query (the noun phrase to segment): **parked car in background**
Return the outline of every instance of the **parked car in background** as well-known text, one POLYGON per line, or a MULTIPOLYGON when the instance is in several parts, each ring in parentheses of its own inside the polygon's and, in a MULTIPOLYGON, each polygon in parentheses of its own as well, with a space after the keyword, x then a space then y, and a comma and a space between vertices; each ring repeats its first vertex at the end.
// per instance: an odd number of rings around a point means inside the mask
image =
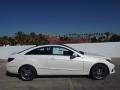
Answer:
POLYGON ((99 80, 106 78, 107 75, 115 73, 115 67, 113 63, 112 65, 112 61, 111 58, 103 57, 100 56, 86 55, 83 51, 79 51, 72 48, 68 46, 64 45, 43 45, 41 46, 36 46, 12 55, 8 58, 8 62, 6 66, 9 73, 18 74, 20 79, 24 80, 25 81, 30 81, 34 79, 37 75, 89 75, 91 78, 99 80))

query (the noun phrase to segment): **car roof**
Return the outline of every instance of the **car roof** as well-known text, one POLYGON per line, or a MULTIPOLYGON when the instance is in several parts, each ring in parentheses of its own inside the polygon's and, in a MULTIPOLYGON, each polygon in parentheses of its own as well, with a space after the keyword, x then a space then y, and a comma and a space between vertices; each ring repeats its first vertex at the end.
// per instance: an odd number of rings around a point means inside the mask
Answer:
POLYGON ((48 44, 44 45, 39 45, 35 47, 38 47, 49 46, 66 46, 68 45, 60 44, 48 44))
POLYGON ((17 53, 21 54, 19 53, 24 53, 24 52, 32 50, 37 48, 49 46, 62 46, 67 48, 71 48, 69 46, 62 44, 48 44, 46 45, 38 45, 37 47, 37 45, 26 49, 19 52, 17 53))
POLYGON ((36 46, 38 45, 34 46, 31 47, 18 52, 19 54, 25 52, 25 51, 29 51, 29 50, 41 47, 52 46, 62 46, 66 47, 64 46, 68 47, 66 45, 60 44, 62 45, 58 44, 48 44, 44 45, 40 45, 36 46))

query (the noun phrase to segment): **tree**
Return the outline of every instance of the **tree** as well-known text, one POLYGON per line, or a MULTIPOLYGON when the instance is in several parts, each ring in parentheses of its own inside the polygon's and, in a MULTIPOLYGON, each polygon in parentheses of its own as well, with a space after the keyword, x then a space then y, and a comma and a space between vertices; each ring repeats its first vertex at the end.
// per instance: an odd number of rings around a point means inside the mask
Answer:
POLYGON ((114 34, 110 39, 111 42, 115 42, 120 41, 120 36, 116 34, 114 34))
POLYGON ((92 43, 93 42, 97 42, 97 41, 96 37, 92 37, 94 38, 91 38, 92 43))
POLYGON ((8 41, 8 37, 7 36, 3 36, 2 39, 3 46, 4 45, 9 45, 11 43, 8 41))
POLYGON ((89 40, 90 40, 92 35, 90 34, 88 34, 89 40))
POLYGON ((110 40, 109 39, 110 32, 106 32, 104 33, 106 36, 106 41, 110 40))
POLYGON ((24 32, 19 31, 19 33, 18 31, 15 35, 15 38, 17 42, 17 44, 21 44, 20 45, 24 44, 24 35, 25 37, 24 32))
POLYGON ((12 46, 17 44, 17 43, 14 37, 8 37, 7 39, 9 43, 9 45, 13 45, 12 46))

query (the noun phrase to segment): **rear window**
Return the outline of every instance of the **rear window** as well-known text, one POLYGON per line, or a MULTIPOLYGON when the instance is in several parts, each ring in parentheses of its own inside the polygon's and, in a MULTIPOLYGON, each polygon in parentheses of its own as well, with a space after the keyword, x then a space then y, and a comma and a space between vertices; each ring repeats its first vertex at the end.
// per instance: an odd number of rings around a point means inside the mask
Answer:
POLYGON ((47 46, 49 47, 43 47, 37 48, 26 53, 25 55, 50 55, 52 51, 51 47, 47 46))

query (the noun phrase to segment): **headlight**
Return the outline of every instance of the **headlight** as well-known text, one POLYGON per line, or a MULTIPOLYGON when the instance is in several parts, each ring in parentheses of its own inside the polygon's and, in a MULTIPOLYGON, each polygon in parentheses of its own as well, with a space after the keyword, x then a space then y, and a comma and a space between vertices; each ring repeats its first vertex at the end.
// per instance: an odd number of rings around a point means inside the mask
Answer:
POLYGON ((112 60, 108 59, 105 59, 109 62, 112 63, 112 60))

